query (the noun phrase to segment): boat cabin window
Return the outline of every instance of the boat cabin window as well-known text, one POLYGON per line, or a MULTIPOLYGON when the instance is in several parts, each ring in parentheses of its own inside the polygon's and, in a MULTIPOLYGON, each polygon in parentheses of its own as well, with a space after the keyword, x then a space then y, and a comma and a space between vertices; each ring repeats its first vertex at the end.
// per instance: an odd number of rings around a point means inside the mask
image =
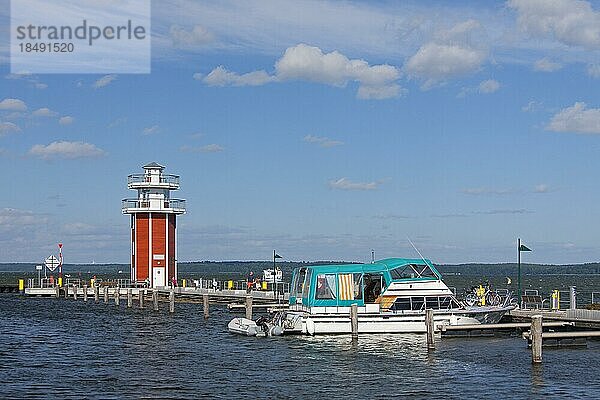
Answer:
POLYGON ((410 310, 419 311, 423 309, 446 310, 459 307, 459 305, 449 297, 445 296, 439 297, 432 297, 398 297, 394 302, 390 308, 391 310, 402 311, 406 311, 410 310))
POLYGON ((317 283, 316 290, 315 299, 323 299, 321 300, 330 299, 336 299, 336 274, 317 274, 317 283))
POLYGON ((362 290, 362 274, 358 273, 351 273, 341 274, 341 273, 337 275, 338 279, 338 292, 339 300, 358 300, 362 299, 363 295, 362 290))
POLYGON ((421 278, 425 277, 430 278, 437 278, 436 274, 433 271, 428 265, 416 264, 410 264, 402 266, 390 270, 390 274, 393 279, 400 279, 421 278))
POLYGON ((302 295, 303 287, 306 274, 306 269, 304 268, 300 268, 297 272, 294 277, 294 280, 292 284, 292 295, 298 297, 302 295))
POLYGON ((309 297, 310 289, 310 283, 312 275, 313 270, 312 269, 308 269, 305 274, 304 281, 302 287, 302 296, 303 298, 307 298, 309 297))

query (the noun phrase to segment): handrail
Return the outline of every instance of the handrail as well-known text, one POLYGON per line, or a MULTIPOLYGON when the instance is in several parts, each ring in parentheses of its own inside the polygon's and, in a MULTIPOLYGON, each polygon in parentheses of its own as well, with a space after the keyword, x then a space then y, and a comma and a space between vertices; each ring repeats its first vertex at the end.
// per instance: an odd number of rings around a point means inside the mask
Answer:
MULTIPOLYGON (((145 174, 129 174, 128 177, 128 184, 149 183, 147 184, 151 185, 151 175, 145 174)), ((168 174, 161 174, 160 177, 159 183, 164 184, 175 185, 179 185, 180 176, 176 175, 168 174)))
MULTIPOLYGON (((137 199, 122 199, 122 209, 144 209, 155 208, 154 206, 150 206, 157 203, 152 199, 146 200, 142 200, 135 198, 137 199)), ((167 199, 169 200, 160 201, 160 209, 186 209, 186 200, 182 199, 167 199)))

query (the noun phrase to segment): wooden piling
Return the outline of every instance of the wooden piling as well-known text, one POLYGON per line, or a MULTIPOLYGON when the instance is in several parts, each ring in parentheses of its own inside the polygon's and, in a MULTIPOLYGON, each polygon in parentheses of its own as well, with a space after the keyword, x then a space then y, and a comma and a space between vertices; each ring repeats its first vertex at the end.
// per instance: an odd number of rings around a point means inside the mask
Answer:
POLYGON ((68 299, 68 294, 69 290, 68 289, 68 285, 65 285, 64 288, 64 293, 65 299, 68 299))
POLYGON ((428 350, 432 350, 435 349, 435 339, 434 332, 435 328, 434 323, 434 317, 433 310, 431 309, 427 309, 426 311, 425 320, 427 339, 427 346, 428 350))
POLYGON ((57 286, 55 286, 55 292, 56 290, 55 294, 56 298, 59 298, 60 296, 60 288, 57 284, 57 286))
POLYGON ((99 301, 99 287, 94 284, 93 289, 94 287, 94 299, 97 304, 99 301))
POLYGON ((109 297, 108 290, 108 286, 104 286, 104 303, 107 304, 109 303, 109 297))
POLYGON ((88 301, 88 296, 87 289, 88 289, 87 285, 84 285, 83 288, 83 301, 86 302, 88 301))
POLYGON ((358 305, 356 304, 352 304, 350 310, 351 328, 352 336, 353 340, 358 338, 358 305))
POLYGON ((127 293, 127 308, 132 308, 133 301, 132 290, 131 288, 128 288, 127 293))
POLYGON ((140 289, 138 294, 139 296, 139 308, 142 309, 144 308, 144 302, 145 290, 140 289))
POLYGON ((174 289, 171 289, 169 293, 169 311, 170 313, 174 313, 175 309, 175 296, 174 289))
POLYGON ((535 315, 531 317, 531 343, 532 359, 532 363, 542 363, 542 315, 535 315))
POLYGON ((204 319, 208 319, 209 317, 209 298, 208 294, 203 294, 203 307, 204 319))
POLYGON ((158 311, 159 310, 158 293, 158 292, 155 288, 153 291, 152 298, 153 296, 154 311, 158 311))
POLYGON ((246 301, 245 318, 251 320, 252 318, 252 306, 253 300, 252 296, 248 295, 246 297, 246 301))
POLYGON ((73 288, 73 299, 76 300, 77 300, 77 293, 78 287, 74 285, 73 288))
POLYGON ((577 308, 576 303, 576 288, 575 286, 571 286, 570 289, 570 306, 569 308, 573 310, 577 308))
POLYGON ((116 291, 115 289, 114 295, 115 305, 118 306, 120 305, 120 289, 117 285, 116 291))

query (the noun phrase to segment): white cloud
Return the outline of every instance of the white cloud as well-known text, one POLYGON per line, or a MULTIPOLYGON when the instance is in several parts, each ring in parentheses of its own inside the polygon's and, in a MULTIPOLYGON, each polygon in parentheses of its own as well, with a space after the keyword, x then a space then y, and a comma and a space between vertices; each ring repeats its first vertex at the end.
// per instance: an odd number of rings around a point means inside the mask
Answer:
POLYGON ((478 188, 468 188, 461 191, 465 194, 472 195, 505 195, 514 193, 514 191, 510 189, 497 189, 484 187, 480 187, 478 188))
POLYGON ((57 113, 53 111, 48 108, 41 108, 37 110, 35 110, 32 114, 33 116, 38 117, 53 117, 57 115, 57 113))
POLYGON ((221 152, 225 150, 221 145, 215 144, 209 144, 207 145, 195 147, 185 145, 180 148, 181 153, 182 152, 193 153, 212 153, 221 152))
POLYGON ((417 52, 404 64, 404 69, 410 77, 424 80, 422 89, 428 89, 451 78, 467 74, 478 70, 487 56, 487 51, 480 45, 476 45, 472 38, 473 32, 480 29, 481 25, 476 21, 471 19, 455 25, 449 30, 439 32, 433 40, 421 46, 417 52))
POLYGON ((73 123, 74 122, 74 118, 70 116, 64 116, 60 118, 58 122, 59 122, 60 125, 69 125, 73 123))
POLYGON ((572 106, 563 109, 553 116, 549 124, 547 125, 546 130, 558 132, 570 132, 586 134, 600 134, 600 108, 595 108, 588 109, 585 103, 581 102, 577 102, 572 106))
POLYGON ((96 80, 92 86, 95 88, 100 88, 104 87, 108 85, 112 82, 117 79, 117 75, 113 74, 109 74, 111 75, 106 75, 96 80))
POLYGON ((148 127, 144 128, 142 132, 144 136, 145 135, 151 135, 159 132, 160 130, 160 129, 159 125, 155 125, 148 127))
POLYGON ((549 186, 546 184, 537 184, 534 189, 534 193, 548 193, 550 190, 549 186))
POLYGON ((333 180, 329 181, 329 187, 333 189, 361 191, 376 190, 382 182, 381 181, 367 182, 354 182, 344 177, 337 180, 333 180))
POLYGON ((558 63, 552 61, 547 58, 543 58, 536 61, 535 62, 533 68, 535 71, 544 72, 553 72, 561 69, 562 65, 558 63))
POLYGON ((196 25, 189 31, 177 25, 173 25, 170 29, 170 34, 174 47, 182 49, 193 49, 204 45, 213 42, 215 38, 212 33, 202 26, 196 25))
POLYGON ((26 105, 22 100, 18 99, 8 98, 4 98, 0 103, 0 110, 17 111, 24 111, 28 110, 26 105))
POLYGON ((47 84, 39 82, 34 82, 32 83, 34 87, 34 88, 39 89, 45 89, 49 86, 47 84))
POLYGON ((333 140, 327 137, 322 137, 310 135, 306 135, 303 139, 304 142, 315 144, 319 146, 324 148, 328 148, 342 145, 345 144, 341 141, 333 140))
POLYGON ((100 157, 106 155, 105 151, 97 147, 93 144, 82 142, 56 141, 46 145, 36 144, 29 151, 29 155, 41 158, 46 160, 55 159, 70 159, 87 158, 100 157))
POLYGON ((539 109, 542 105, 542 103, 540 102, 535 101, 531 101, 526 105, 521 108, 521 111, 526 112, 533 112, 539 109))
POLYGON ((272 76, 263 70, 255 71, 241 75, 228 70, 222 66, 217 67, 204 78, 199 74, 194 74, 194 79, 202 79, 204 83, 213 86, 244 86, 249 85, 256 86, 277 81, 301 80, 320 83, 344 88, 350 82, 357 82, 359 85, 357 97, 363 99, 384 99, 398 96, 402 91, 396 80, 401 76, 398 69, 389 65, 369 65, 366 61, 358 59, 350 59, 338 52, 323 53, 320 48, 303 44, 298 45, 287 48, 283 55, 275 64, 275 72, 272 76))
POLYGON ((595 78, 600 78, 600 64, 589 64, 587 68, 587 74, 592 77, 595 78))
POLYGON ((231 72, 222 66, 219 66, 214 69, 205 77, 198 73, 194 74, 194 79, 202 79, 204 83, 210 86, 259 86, 275 80, 275 77, 271 76, 263 70, 255 71, 240 75, 234 72, 231 72))
POLYGON ((33 211, 8 208, 0 209, 0 231, 10 232, 16 230, 21 231, 35 225, 43 225, 47 223, 47 217, 41 214, 34 213, 33 211))
POLYGON ((517 11, 517 22, 521 30, 525 31, 533 37, 549 37, 569 46, 578 46, 592 50, 600 48, 600 13, 592 9, 591 5, 588 1, 574 0, 509 0, 507 5, 517 11))
POLYGON ((16 132, 20 132, 21 130, 16 124, 9 122, 0 122, 0 137, 1 137, 10 133, 16 132))
POLYGON ((500 87, 500 83, 498 81, 491 79, 483 81, 479 84, 479 85, 478 89, 479 93, 487 94, 496 92, 500 87))

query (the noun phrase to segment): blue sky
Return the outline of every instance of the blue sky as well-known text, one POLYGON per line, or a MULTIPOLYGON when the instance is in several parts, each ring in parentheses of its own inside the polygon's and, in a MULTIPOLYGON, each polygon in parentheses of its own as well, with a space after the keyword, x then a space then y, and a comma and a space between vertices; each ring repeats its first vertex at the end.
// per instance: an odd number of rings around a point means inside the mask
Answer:
POLYGON ((367 261, 373 248, 377 257, 415 256, 407 237, 428 257, 438 263, 515 261, 517 236, 535 251, 524 256, 529 262, 568 263, 600 261, 597 172, 600 168, 600 2, 565 0, 515 0, 503 2, 353 2, 155 1, 152 6, 152 74, 67 74, 11 75, 9 61, 9 1, 0 0, 0 165, 6 183, 0 198, 0 252, 2 261, 38 262, 56 250, 56 241, 64 242, 66 262, 128 262, 128 217, 121 215, 120 199, 136 195, 126 189, 126 176, 152 160, 166 165, 168 173, 181 174, 182 188, 175 196, 187 199, 188 213, 179 219, 179 260, 267 260, 274 248, 288 260, 337 259, 367 261))

